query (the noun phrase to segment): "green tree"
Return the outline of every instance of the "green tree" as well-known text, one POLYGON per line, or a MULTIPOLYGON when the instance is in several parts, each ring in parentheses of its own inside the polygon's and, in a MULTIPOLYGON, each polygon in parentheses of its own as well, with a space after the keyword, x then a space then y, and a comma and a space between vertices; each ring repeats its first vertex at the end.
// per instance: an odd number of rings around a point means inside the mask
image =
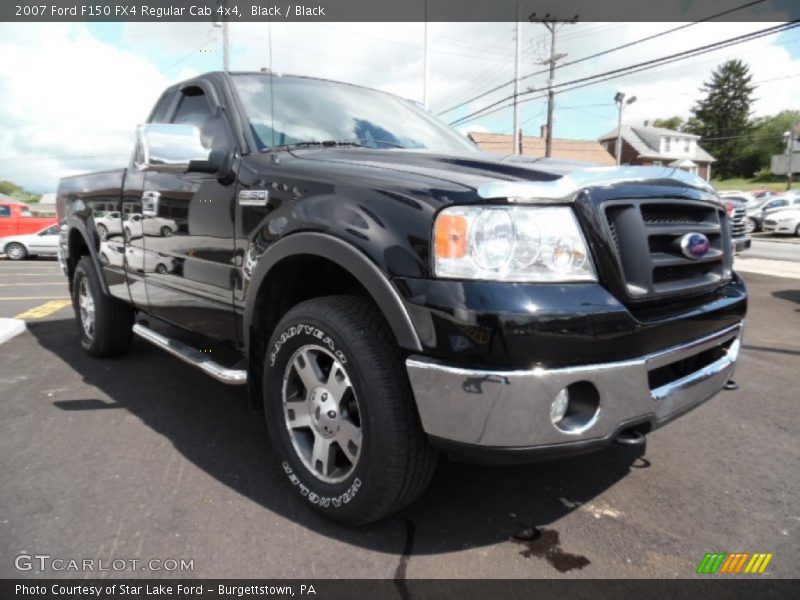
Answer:
POLYGON ((685 131, 701 136, 700 144, 717 159, 715 170, 718 177, 723 178, 742 176, 739 152, 743 141, 751 132, 749 121, 755 88, 748 66, 742 61, 737 59, 727 61, 713 71, 710 80, 706 82, 700 90, 706 95, 692 107, 692 116, 686 124, 685 131))
POLYGON ((31 193, 27 191, 21 186, 10 181, 5 180, 0 182, 0 193, 4 194, 13 198, 16 200, 27 203, 36 203, 41 199, 41 195, 31 193))
POLYGON ((653 127, 657 127, 680 131, 684 124, 684 120, 681 116, 676 115, 668 118, 658 118, 653 120, 652 125, 653 127))
POLYGON ((754 119, 751 125, 751 132, 749 136, 741 140, 742 144, 738 154, 737 165, 743 176, 750 177, 762 170, 769 169, 772 155, 785 153, 786 142, 783 136, 785 132, 789 131, 794 121, 800 121, 800 111, 794 110, 784 110, 776 115, 754 119))

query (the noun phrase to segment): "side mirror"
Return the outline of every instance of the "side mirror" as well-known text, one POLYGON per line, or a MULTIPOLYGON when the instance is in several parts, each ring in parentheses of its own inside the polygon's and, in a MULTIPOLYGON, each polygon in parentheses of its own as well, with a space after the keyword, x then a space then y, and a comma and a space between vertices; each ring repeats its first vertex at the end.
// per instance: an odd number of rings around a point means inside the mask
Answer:
POLYGON ((137 137, 138 145, 135 165, 139 170, 148 171, 165 171, 182 173, 188 171, 192 162, 208 162, 213 152, 203 146, 200 129, 195 126, 183 124, 147 124, 137 127, 137 137))

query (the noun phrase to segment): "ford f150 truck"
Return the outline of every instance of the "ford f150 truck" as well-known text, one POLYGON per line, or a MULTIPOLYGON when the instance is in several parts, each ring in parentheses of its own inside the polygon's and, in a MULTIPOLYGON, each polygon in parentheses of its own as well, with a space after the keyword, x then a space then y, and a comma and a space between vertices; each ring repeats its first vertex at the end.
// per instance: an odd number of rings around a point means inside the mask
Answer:
POLYGON ((167 88, 138 134, 128 168, 66 178, 59 184, 60 262, 70 282, 81 345, 93 357, 125 354, 135 333, 226 384, 246 384, 251 407, 265 411, 269 436, 288 480, 303 499, 327 517, 350 524, 369 523, 403 507, 425 490, 439 452, 474 461, 519 462, 576 454, 605 447, 616 440, 642 444, 645 434, 708 400, 726 385, 736 365, 746 308, 746 286, 732 269, 732 239, 725 207, 704 180, 670 168, 593 168, 578 164, 480 153, 469 141, 405 99, 357 86, 297 76, 217 71, 167 88), (99 236, 94 216, 111 212, 121 221, 99 236), (140 220, 135 232, 124 224, 140 220))

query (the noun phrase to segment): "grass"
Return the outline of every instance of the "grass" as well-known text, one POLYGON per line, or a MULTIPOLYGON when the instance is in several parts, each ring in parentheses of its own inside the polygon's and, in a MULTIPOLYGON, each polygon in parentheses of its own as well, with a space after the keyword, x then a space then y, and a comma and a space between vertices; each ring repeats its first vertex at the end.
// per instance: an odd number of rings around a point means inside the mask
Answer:
MULTIPOLYGON (((718 191, 733 190, 738 190, 745 191, 766 189, 778 192, 786 191, 786 179, 770 182, 758 182, 751 179, 738 178, 723 180, 712 180, 711 183, 718 191)), ((792 187, 793 190, 800 189, 800 182, 794 181, 792 187)))

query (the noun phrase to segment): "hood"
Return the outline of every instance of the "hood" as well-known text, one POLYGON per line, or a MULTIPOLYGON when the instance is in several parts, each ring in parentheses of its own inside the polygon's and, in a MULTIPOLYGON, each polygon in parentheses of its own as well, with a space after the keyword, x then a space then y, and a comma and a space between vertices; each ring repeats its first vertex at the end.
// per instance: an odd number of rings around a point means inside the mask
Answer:
POLYGON ((340 147, 336 148, 304 149, 291 151, 295 157, 307 160, 331 162, 391 171, 398 171, 437 179, 475 189, 487 183, 502 181, 507 182, 553 181, 574 170, 592 166, 588 163, 509 155, 493 154, 479 152, 456 155, 450 154, 435 154, 422 151, 404 150, 382 150, 340 147))
POLYGON ((716 195, 707 182, 680 169, 667 167, 598 167, 589 163, 523 156, 492 154, 480 152, 456 155, 448 155, 406 150, 380 150, 356 148, 315 148, 293 150, 292 155, 300 160, 372 170, 374 174, 383 172, 383 176, 390 177, 392 172, 412 174, 429 179, 444 181, 475 190, 479 198, 530 198, 560 200, 568 199, 580 189, 593 186, 640 185, 690 189, 716 195))

